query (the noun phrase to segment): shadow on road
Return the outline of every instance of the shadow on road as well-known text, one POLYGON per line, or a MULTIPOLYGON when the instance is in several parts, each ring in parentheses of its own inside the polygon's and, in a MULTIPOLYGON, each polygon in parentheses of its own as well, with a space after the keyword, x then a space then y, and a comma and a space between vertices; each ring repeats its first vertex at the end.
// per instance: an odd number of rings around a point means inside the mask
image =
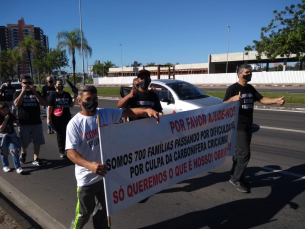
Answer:
MULTIPOLYGON (((250 198, 249 194, 246 199, 234 201, 205 210, 187 213, 187 214, 149 226, 143 228, 148 229, 171 228, 200 228, 204 227, 215 228, 224 228, 228 229, 235 228, 251 228, 266 224, 274 221, 273 217, 287 205, 294 209, 298 209, 299 205, 290 201, 305 190, 305 179, 299 179, 299 177, 291 176, 275 172, 267 172, 259 167, 248 167, 248 174, 251 174, 252 188, 261 187, 271 187, 271 192, 266 198, 250 198), (264 174, 260 174, 263 170, 264 174)), ((173 192, 182 191, 189 192, 209 186, 215 183, 227 181, 223 177, 229 177, 229 172, 227 173, 211 173, 204 177, 190 179, 180 183, 189 183, 189 185, 185 187, 168 189, 162 192, 173 192)), ((305 171, 305 164, 302 164, 283 171, 289 173, 295 173, 295 171, 305 171)), ((275 170, 280 170, 279 166, 273 165, 266 166, 275 170)))
POLYGON ((24 173, 23 171, 22 175, 28 175, 32 172, 40 170, 55 170, 70 166, 75 164, 68 159, 56 159, 52 160, 48 159, 41 159, 41 160, 43 164, 42 166, 37 166, 30 164, 33 162, 28 162, 23 165, 28 165, 29 163, 29 166, 23 167, 24 169, 24 173))

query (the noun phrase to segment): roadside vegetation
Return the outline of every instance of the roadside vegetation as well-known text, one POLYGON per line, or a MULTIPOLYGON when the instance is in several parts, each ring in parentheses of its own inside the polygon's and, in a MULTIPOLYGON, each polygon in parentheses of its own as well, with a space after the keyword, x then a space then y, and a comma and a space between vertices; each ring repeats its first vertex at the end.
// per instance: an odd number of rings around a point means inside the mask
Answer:
MULTIPOLYGON (((305 94, 300 94, 282 93, 260 93, 264 96, 269 97, 280 97, 285 96, 285 101, 286 103, 305 104, 305 94)), ((118 88, 97 88, 98 94, 99 95, 105 95, 120 96, 120 89, 118 88)), ((217 97, 223 99, 225 95, 225 91, 220 92, 210 91, 205 91, 206 94, 217 97)), ((65 88, 64 90, 70 93, 72 93, 72 92, 70 88, 65 88)), ((40 90, 42 89, 37 87, 36 91, 42 91, 40 90)))

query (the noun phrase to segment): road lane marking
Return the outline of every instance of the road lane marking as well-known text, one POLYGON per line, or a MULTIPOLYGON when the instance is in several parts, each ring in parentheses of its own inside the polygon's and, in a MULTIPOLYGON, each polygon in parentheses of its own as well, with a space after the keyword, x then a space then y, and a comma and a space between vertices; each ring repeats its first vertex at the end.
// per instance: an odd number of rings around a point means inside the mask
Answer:
POLYGON ((303 175, 294 173, 281 170, 276 170, 272 168, 268 167, 264 167, 266 166, 262 167, 264 169, 272 172, 276 172, 291 176, 293 176, 301 179, 305 179, 305 176, 303 175))
POLYGON ((267 109, 259 108, 255 108, 255 110, 264 111, 272 111, 285 112, 289 112, 300 113, 304 113, 305 111, 302 109, 305 109, 305 108, 293 108, 298 110, 292 110, 276 109, 271 109, 267 108, 269 109, 265 108, 267 109))
POLYGON ((305 131, 292 129, 280 128, 273 127, 263 126, 259 126, 260 129, 267 129, 274 130, 285 131, 292 132, 301 133, 305 133, 305 131))

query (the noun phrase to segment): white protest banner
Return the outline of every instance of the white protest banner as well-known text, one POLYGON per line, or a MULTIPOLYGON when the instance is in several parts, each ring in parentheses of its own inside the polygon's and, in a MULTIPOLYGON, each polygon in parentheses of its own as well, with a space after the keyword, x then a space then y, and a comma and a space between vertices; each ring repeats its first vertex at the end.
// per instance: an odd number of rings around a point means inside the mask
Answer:
POLYGON ((175 184, 202 172, 209 170, 222 164, 227 155, 234 155, 239 102, 232 102, 194 110, 163 116, 160 117, 160 124, 156 124, 156 119, 145 119, 117 125, 108 126, 101 128, 101 136, 103 157, 109 172, 105 175, 105 182, 107 191, 108 209, 110 215, 175 184))

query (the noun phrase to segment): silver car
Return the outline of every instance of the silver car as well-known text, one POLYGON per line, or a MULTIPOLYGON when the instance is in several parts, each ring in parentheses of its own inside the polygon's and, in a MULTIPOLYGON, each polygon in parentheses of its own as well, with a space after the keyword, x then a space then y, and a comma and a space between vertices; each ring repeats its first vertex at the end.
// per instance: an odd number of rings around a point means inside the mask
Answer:
POLYGON ((156 89, 155 93, 157 94, 160 100, 163 111, 164 114, 168 114, 197 109, 200 108, 220 104, 223 102, 221 99, 211 96, 207 95, 201 90, 192 84, 184 81, 171 79, 163 79, 159 80, 152 80, 150 87, 155 87, 156 89))

